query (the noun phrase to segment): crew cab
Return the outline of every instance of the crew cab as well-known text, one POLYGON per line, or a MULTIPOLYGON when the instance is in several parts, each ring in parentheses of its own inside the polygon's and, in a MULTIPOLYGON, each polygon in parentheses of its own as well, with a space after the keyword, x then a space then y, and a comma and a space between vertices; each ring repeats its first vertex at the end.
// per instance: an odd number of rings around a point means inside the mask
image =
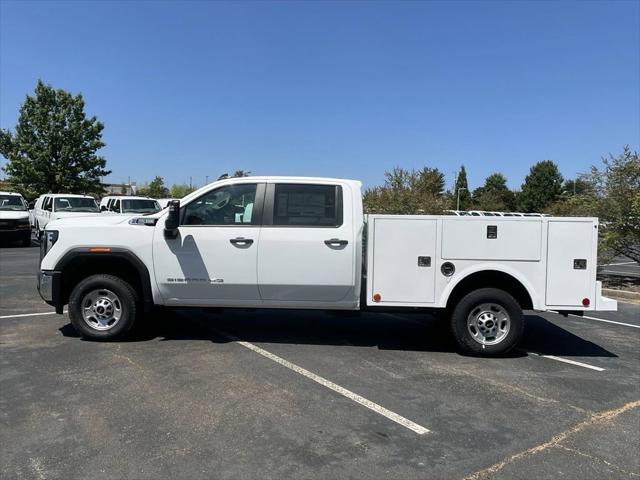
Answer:
POLYGON ((29 217, 28 205, 24 198, 19 193, 11 192, 0 192, 0 241, 20 241, 23 246, 31 246, 31 231, 29 217))
POLYGON ((67 303, 70 321, 82 337, 105 340, 125 337, 144 314, 153 315, 154 307, 225 307, 348 310, 411 310, 431 312, 448 322, 461 351, 492 356, 513 349, 523 333, 523 309, 575 312, 616 309, 616 302, 601 295, 601 285, 596 280, 598 221, 594 218, 467 217, 415 215, 363 215, 360 182, 352 180, 296 177, 246 177, 221 180, 199 189, 154 215, 102 216, 89 219, 66 219, 49 223, 42 242, 38 288, 43 299, 61 313, 67 303))
POLYGON ((87 195, 58 193, 54 194, 42 194, 35 202, 34 209, 33 219, 37 237, 40 238, 47 224, 51 221, 58 219, 72 217, 83 217, 100 214, 100 211, 94 198, 87 195))

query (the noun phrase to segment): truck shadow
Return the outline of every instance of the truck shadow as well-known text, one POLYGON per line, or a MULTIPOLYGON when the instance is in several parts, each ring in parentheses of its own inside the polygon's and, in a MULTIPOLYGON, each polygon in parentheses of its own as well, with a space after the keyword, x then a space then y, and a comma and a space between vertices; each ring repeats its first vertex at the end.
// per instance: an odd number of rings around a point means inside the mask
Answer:
MULTIPOLYGON (((366 347, 384 350, 446 352, 456 352, 457 348, 448 330, 447 324, 425 313, 390 314, 386 313, 331 312, 290 310, 226 310, 177 309, 168 311, 147 320, 145 327, 126 342, 188 340, 203 340, 219 343, 238 341, 270 343, 366 347)), ((508 354, 510 358, 525 356, 530 352, 548 355, 586 357, 617 357, 614 353, 555 324, 538 315, 525 316, 525 333, 520 348, 508 354)), ((66 336, 78 336, 69 324, 59 330, 66 336)))
MULTIPOLYGON (((525 316, 525 333, 519 349, 546 355, 588 357, 618 357, 618 356, 597 344, 578 336, 538 315, 533 314, 525 316)), ((561 322, 563 317, 558 316, 561 322)))

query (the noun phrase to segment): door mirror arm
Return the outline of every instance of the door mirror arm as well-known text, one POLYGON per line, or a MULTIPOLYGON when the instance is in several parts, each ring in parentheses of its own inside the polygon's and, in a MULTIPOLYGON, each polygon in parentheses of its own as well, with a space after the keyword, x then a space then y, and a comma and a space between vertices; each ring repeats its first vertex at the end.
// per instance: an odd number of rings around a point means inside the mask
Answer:
POLYGON ((180 221, 180 200, 173 200, 169 202, 167 207, 168 211, 167 217, 165 221, 165 225, 164 229, 165 237, 170 238, 175 238, 178 233, 178 229, 180 221))

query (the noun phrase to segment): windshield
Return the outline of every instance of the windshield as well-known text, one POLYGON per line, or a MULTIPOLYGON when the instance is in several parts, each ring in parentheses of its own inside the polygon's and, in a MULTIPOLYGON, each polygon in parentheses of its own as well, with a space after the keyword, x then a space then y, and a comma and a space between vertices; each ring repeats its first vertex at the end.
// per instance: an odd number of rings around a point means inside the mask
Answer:
POLYGON ((98 213, 99 211, 97 204, 93 198, 81 197, 63 197, 61 198, 55 198, 54 203, 54 208, 56 212, 83 212, 98 213))
POLYGON ((126 199, 122 201, 122 213, 154 213, 160 211, 160 207, 157 201, 149 199, 150 200, 142 199, 126 199))
POLYGON ((16 195, 0 195, 0 210, 5 211, 26 211, 27 209, 25 204, 20 196, 16 195))

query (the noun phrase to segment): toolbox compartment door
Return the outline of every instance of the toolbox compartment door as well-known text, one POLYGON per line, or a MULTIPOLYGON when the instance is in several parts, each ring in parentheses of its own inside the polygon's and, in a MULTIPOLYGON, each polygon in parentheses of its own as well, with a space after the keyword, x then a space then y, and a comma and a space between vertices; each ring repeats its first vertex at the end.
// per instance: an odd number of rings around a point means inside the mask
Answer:
POLYGON ((593 220, 575 221, 549 220, 548 224, 547 255, 546 305, 554 306, 583 307, 582 300, 587 297, 593 305, 595 301, 594 292, 596 270, 597 236, 597 225, 593 220))
POLYGON ((379 305, 389 304, 393 305, 408 304, 428 304, 434 302, 436 258, 437 219, 398 218, 373 218, 373 268, 371 272, 372 280, 372 294, 380 295, 379 305))
POLYGON ((490 217, 475 218, 461 217, 443 219, 442 248, 442 258, 449 260, 515 261, 540 261, 541 257, 542 231, 542 223, 541 219, 490 217))

